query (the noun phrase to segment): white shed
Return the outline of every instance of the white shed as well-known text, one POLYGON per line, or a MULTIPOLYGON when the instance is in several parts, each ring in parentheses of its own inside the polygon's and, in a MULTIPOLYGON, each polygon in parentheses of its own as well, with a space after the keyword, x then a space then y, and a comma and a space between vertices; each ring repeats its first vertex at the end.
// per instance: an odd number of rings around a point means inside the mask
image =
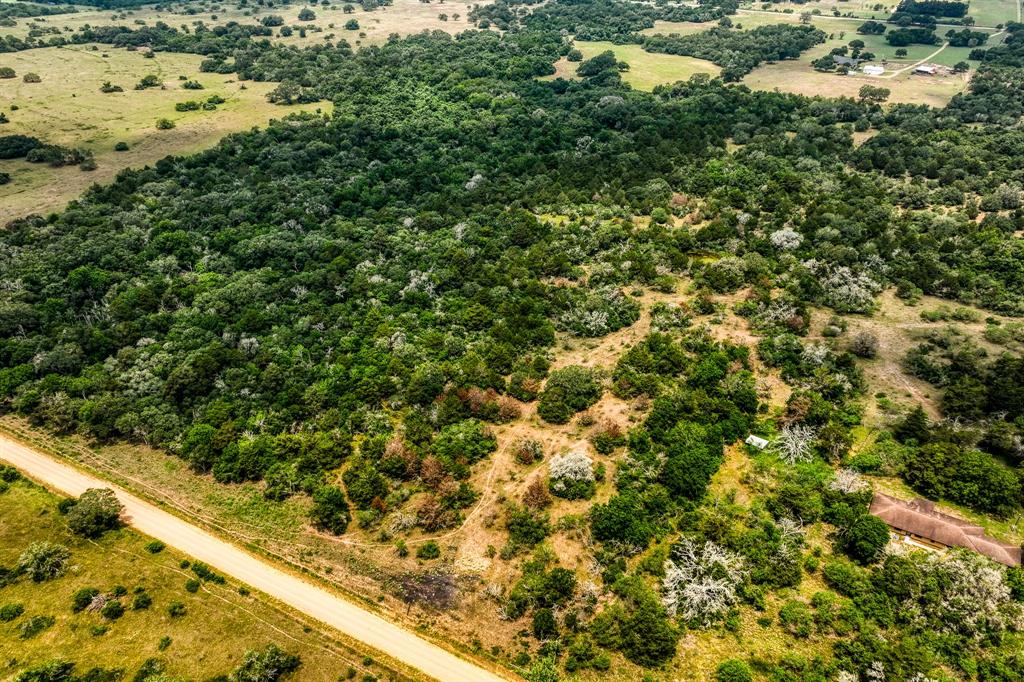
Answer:
POLYGON ((745 443, 759 450, 763 450, 769 445, 769 441, 761 437, 751 434, 746 438, 745 443))

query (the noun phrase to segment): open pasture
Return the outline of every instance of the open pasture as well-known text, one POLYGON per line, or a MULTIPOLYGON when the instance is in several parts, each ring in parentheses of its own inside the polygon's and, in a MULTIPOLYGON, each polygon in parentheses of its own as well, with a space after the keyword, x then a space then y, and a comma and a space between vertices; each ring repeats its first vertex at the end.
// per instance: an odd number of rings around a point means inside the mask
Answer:
POLYGON ((286 107, 268 103, 264 95, 276 86, 272 83, 239 82, 231 75, 198 72, 202 56, 188 54, 158 53, 151 59, 141 53, 90 45, 40 49, 0 55, 0 64, 14 68, 18 77, 0 81, 0 108, 10 119, 0 133, 32 135, 47 143, 84 148, 94 153, 97 169, 85 172, 74 165, 60 168, 18 160, 0 160, 0 171, 11 175, 11 182, 0 187, 0 215, 5 221, 31 213, 57 211, 95 182, 109 182, 122 168, 150 165, 164 156, 191 153, 213 145, 227 134, 257 126, 298 111, 329 110, 329 102, 286 107), (177 112, 174 104, 190 100, 203 101, 216 94, 226 100, 213 110, 177 112), (152 73, 162 85, 134 91, 137 82, 152 73), (123 92, 104 93, 99 90, 106 81, 123 88, 123 92), (158 130, 155 122, 163 117, 174 122, 173 129, 158 130), (183 78, 200 82, 202 90, 183 89, 183 78), (38 73, 41 83, 23 83, 23 73, 38 73), (128 143, 128 151, 114 151, 118 142, 128 143))
POLYGON ((199 22, 210 26, 232 22, 255 25, 267 16, 276 15, 283 19, 283 25, 292 29, 291 36, 280 36, 280 27, 274 27, 274 41, 294 45, 310 45, 344 39, 354 46, 382 43, 392 34, 406 35, 426 30, 440 30, 456 33, 472 26, 467 17, 473 5, 462 2, 421 2, 417 0, 395 0, 393 5, 380 7, 367 13, 356 3, 335 2, 327 6, 315 4, 307 7, 315 12, 315 20, 300 21, 298 13, 307 6, 299 3, 272 7, 253 6, 244 8, 211 2, 174 3, 160 9, 154 6, 119 11, 80 7, 77 13, 18 20, 15 27, 0 27, 0 36, 13 35, 24 37, 34 28, 57 34, 69 34, 86 25, 94 26, 117 25, 135 28, 162 22, 176 28, 191 27, 199 22), (352 18, 360 24, 358 29, 348 30, 343 27, 352 18), (351 6, 351 12, 345 12, 345 5, 351 6), (439 18, 443 14, 447 16, 446 21, 439 18), (300 29, 305 29, 305 35, 300 35, 300 29))
MULTIPOLYGON (((612 50, 620 61, 626 61, 630 66, 630 70, 622 73, 623 80, 639 90, 651 91, 657 85, 671 83, 681 80, 687 80, 696 73, 707 73, 716 77, 722 69, 709 61, 690 57, 646 52, 638 45, 616 45, 610 42, 590 42, 578 41, 574 44, 583 54, 585 59, 589 59, 607 50, 612 50)), ((574 76, 577 65, 569 62, 556 66, 559 70, 558 75, 569 77, 574 76)))
POLYGON ((253 593, 239 584, 204 581, 193 591, 185 583, 196 578, 182 554, 169 548, 153 553, 147 549, 149 539, 129 529, 115 530, 94 541, 72 535, 56 507, 59 498, 23 480, 0 495, 0 566, 11 568, 31 542, 49 542, 65 546, 71 554, 66 574, 39 584, 25 577, 0 589, 0 605, 21 604, 25 613, 9 622, 0 622, 0 659, 5 680, 28 667, 55 659, 73 662, 79 675, 94 667, 126 670, 128 680, 146 661, 158 660, 168 679, 207 679, 237 667, 245 653, 273 643, 301 657, 301 667, 291 679, 295 682, 326 682, 344 678, 350 668, 365 674, 381 674, 379 664, 363 664, 363 655, 307 626, 301 618, 283 609, 261 594, 253 593), (72 596, 82 588, 93 588, 107 595, 123 589, 124 614, 113 618, 88 609, 72 610, 72 596), (23 633, 24 624, 33 617, 53 617, 53 624, 27 639, 23 633), (141 594, 152 602, 146 607, 137 608, 141 594), (181 604, 176 616, 170 613, 173 603, 181 604))

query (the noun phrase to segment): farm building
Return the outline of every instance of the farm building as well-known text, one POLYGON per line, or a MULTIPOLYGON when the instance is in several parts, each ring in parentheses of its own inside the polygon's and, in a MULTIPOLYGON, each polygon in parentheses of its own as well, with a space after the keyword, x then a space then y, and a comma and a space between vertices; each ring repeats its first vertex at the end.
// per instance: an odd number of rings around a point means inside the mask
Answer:
POLYGON ((1002 543, 986 535, 983 528, 961 519, 936 511, 933 502, 918 498, 909 502, 876 492, 870 507, 870 513, 883 520, 904 543, 931 549, 942 549, 952 547, 961 547, 975 551, 1009 567, 1021 565, 1022 553, 1021 547, 1002 543))
POLYGON ((878 76, 882 75, 885 71, 885 67, 878 65, 865 65, 862 70, 865 74, 873 76, 878 76))
POLYGON ((852 68, 856 68, 862 60, 853 58, 846 57, 841 55, 832 55, 833 62, 839 66, 846 66, 852 68))
POLYGON ((759 450, 763 450, 769 445, 769 441, 761 437, 751 434, 750 433, 744 442, 749 445, 759 450))
POLYGON ((915 74, 924 75, 935 75, 939 69, 933 65, 923 64, 915 67, 914 72, 915 74))

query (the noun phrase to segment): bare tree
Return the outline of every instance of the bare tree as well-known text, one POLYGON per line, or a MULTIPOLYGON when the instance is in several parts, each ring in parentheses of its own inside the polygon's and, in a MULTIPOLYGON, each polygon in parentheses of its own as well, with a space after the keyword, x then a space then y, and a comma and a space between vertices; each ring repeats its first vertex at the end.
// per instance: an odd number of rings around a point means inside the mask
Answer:
POLYGON ((779 457, 789 464, 810 461, 813 457, 811 448, 817 436, 817 430, 812 427, 798 424, 785 425, 780 434, 772 442, 769 447, 771 451, 776 453, 779 457))
POLYGON ((736 589, 746 575, 743 558, 711 542, 705 542, 702 546, 692 540, 685 538, 673 548, 671 556, 664 564, 666 574, 662 586, 664 606, 671 615, 680 615, 687 619, 699 619, 707 626, 714 617, 736 602, 736 589))

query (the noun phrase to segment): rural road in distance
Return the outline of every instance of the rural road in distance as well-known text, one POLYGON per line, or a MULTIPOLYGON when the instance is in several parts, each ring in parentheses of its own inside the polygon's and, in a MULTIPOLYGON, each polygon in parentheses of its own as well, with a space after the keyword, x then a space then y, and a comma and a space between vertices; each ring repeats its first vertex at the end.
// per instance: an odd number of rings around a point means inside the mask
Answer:
POLYGON ((446 682, 501 682, 508 679, 478 666, 343 598, 331 591, 274 566, 262 559, 108 482, 81 471, 5 436, 0 435, 0 458, 48 488, 70 496, 78 496, 88 488, 108 488, 114 491, 124 507, 124 518, 135 529, 181 551, 327 625, 418 670, 432 678, 446 682))

